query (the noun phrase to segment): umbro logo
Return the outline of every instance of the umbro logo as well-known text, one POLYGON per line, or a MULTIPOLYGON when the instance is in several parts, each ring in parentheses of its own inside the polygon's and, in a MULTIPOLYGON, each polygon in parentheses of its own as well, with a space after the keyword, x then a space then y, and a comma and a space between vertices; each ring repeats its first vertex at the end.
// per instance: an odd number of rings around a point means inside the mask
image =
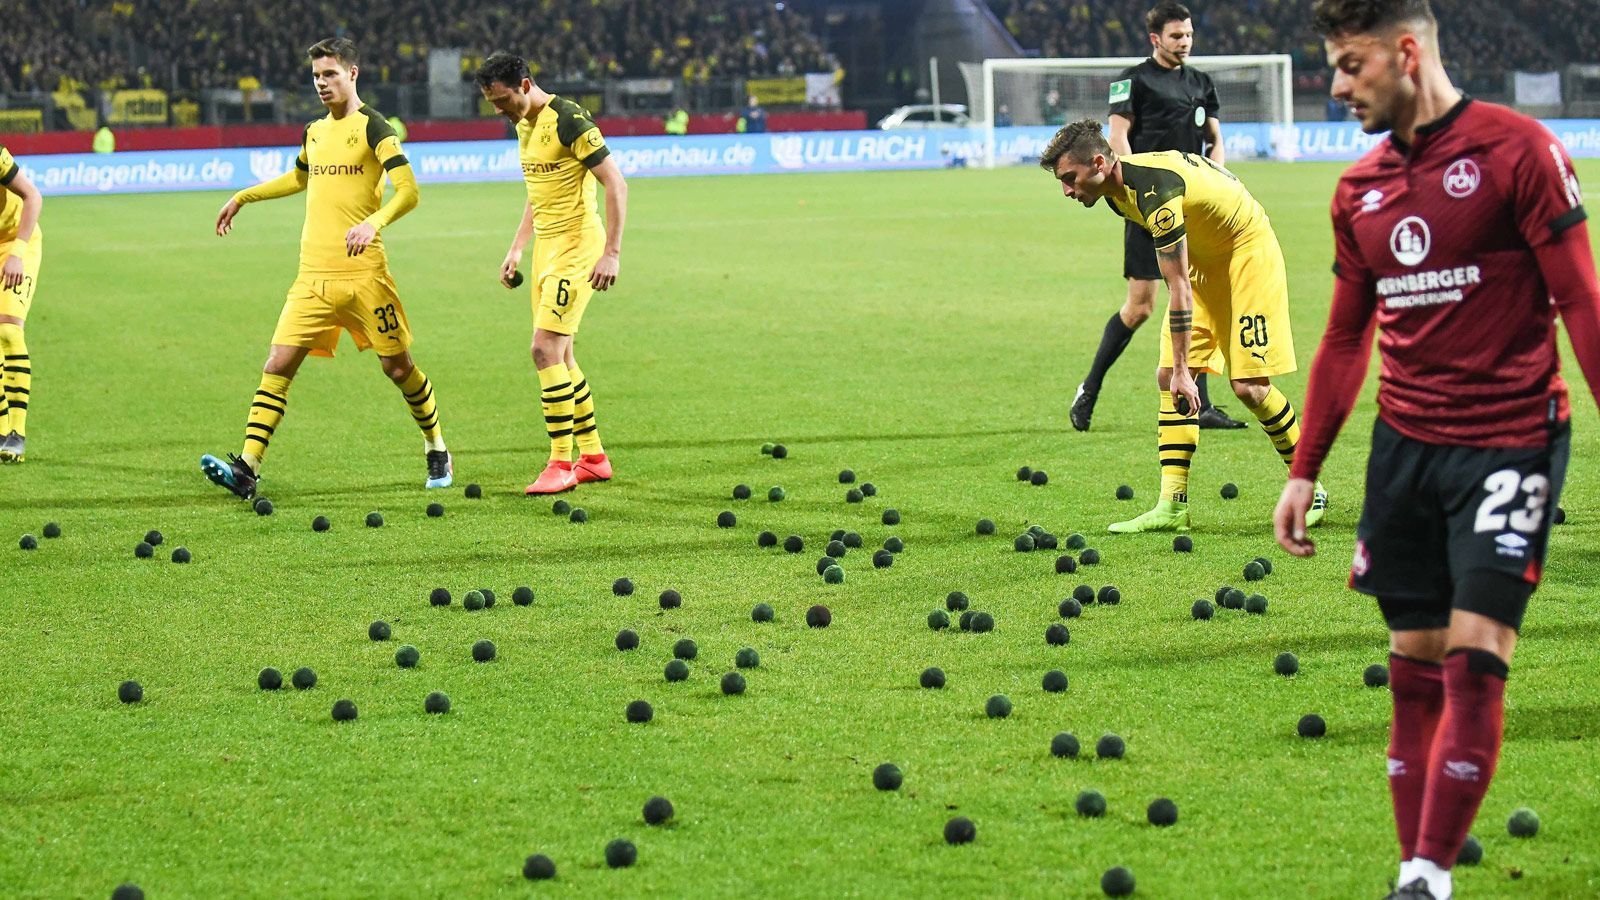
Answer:
POLYGON ((1526 554, 1526 549, 1529 545, 1529 540, 1517 534, 1508 532, 1498 535, 1495 539, 1497 555, 1518 559, 1524 558, 1526 554))
POLYGON ((1387 763, 1387 770, 1389 778, 1398 777, 1408 774, 1407 768, 1403 760, 1394 758, 1388 758, 1387 763))
POLYGON ((1445 761, 1444 766, 1444 774, 1456 780, 1475 782, 1479 780, 1480 768, 1477 764, 1467 761, 1445 761))
POLYGON ((1378 209, 1384 197, 1384 193, 1380 190, 1374 189, 1367 192, 1361 199, 1363 204, 1361 208, 1361 212, 1372 212, 1378 209))

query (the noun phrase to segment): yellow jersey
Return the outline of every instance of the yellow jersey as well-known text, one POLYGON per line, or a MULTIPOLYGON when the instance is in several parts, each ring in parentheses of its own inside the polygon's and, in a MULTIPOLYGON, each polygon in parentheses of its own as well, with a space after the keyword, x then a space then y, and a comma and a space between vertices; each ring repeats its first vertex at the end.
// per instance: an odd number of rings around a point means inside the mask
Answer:
POLYGON ((4 146, 0 146, 0 245, 7 244, 15 240, 19 231, 22 206, 22 200, 10 191, 9 187, 20 171, 20 166, 4 146))
POLYGON ((1112 193, 1108 199, 1116 212, 1151 232, 1157 250, 1166 249, 1187 238, 1190 265, 1200 270, 1226 264, 1235 249, 1259 239, 1275 239, 1266 212, 1234 174, 1208 158, 1180 150, 1130 154, 1120 157, 1124 190, 1112 193))
POLYGON ((536 235, 551 235, 575 231, 600 224, 596 195, 597 181, 590 170, 608 158, 610 152, 599 129, 583 108, 572 101, 554 95, 533 121, 522 119, 516 125, 519 153, 536 235))

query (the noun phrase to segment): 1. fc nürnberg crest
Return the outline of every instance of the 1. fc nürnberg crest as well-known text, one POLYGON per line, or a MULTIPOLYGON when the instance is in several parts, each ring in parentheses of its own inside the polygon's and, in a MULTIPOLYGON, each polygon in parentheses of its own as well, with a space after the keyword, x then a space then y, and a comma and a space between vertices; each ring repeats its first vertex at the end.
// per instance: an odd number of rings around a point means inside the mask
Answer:
POLYGON ((1463 158, 1452 163, 1444 174, 1443 183, 1444 188, 1449 195, 1458 199, 1468 197, 1476 191, 1481 181, 1481 171, 1472 159, 1463 158))

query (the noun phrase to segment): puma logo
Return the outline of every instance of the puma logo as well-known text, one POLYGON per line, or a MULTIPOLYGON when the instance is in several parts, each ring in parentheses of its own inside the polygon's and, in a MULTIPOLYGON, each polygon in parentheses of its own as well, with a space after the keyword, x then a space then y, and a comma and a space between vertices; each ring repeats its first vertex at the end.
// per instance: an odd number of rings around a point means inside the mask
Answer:
POLYGON ((564 322, 564 312, 560 310, 556 309, 549 310, 560 320, 564 322))
POLYGON ((1141 196, 1147 198, 1156 196, 1156 190, 1152 189, 1141 196))
POLYGON ((1256 351, 1252 351, 1250 355, 1253 357, 1258 359, 1265 363, 1267 362, 1267 357, 1263 354, 1256 351))

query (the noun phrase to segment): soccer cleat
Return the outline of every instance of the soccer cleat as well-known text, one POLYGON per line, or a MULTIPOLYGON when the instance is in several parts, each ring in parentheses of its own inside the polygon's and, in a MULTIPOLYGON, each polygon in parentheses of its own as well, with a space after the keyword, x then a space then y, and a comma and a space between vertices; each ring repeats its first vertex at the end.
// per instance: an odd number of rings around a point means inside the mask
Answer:
POLYGON ((10 432, 0 443, 0 463, 22 463, 25 459, 25 438, 17 432, 10 432))
POLYGON ((1200 429, 1218 430, 1241 429, 1247 427, 1246 423, 1232 418, 1215 406, 1207 406, 1200 411, 1198 418, 1200 429))
POLYGON ((1137 533, 1161 531, 1187 531, 1191 525, 1186 502, 1181 504, 1171 500, 1162 500, 1152 509, 1133 519, 1113 524, 1108 527, 1110 533, 1137 533))
POLYGON ((605 453, 591 455, 582 455, 575 465, 576 480, 578 484, 593 482, 609 481, 613 475, 613 469, 605 453))
POLYGON ((430 451, 426 453, 428 476, 425 488, 447 488, 453 483, 453 469, 452 456, 448 450, 430 451))
POLYGON ((1327 491, 1319 480, 1315 485, 1312 503, 1306 514, 1306 526, 1313 527, 1321 523, 1329 508, 1329 500, 1327 491))
POLYGON ((229 490, 240 498, 248 500, 254 497, 259 479, 257 475, 244 461, 239 455, 229 453, 226 461, 209 454, 203 455, 200 462, 202 471, 210 481, 229 490))
POLYGON ((1384 900, 1450 900, 1449 897, 1439 898, 1431 891, 1426 879, 1419 877, 1393 890, 1386 896, 1384 900))
POLYGON ((1073 402, 1069 410, 1069 421, 1074 429, 1081 432, 1089 430, 1097 398, 1097 393, 1088 391, 1083 384, 1079 384, 1073 402))
POLYGON ((573 463, 569 461, 551 460, 545 469, 534 482, 525 488, 525 495, 545 495, 565 492, 574 489, 578 483, 573 463))

